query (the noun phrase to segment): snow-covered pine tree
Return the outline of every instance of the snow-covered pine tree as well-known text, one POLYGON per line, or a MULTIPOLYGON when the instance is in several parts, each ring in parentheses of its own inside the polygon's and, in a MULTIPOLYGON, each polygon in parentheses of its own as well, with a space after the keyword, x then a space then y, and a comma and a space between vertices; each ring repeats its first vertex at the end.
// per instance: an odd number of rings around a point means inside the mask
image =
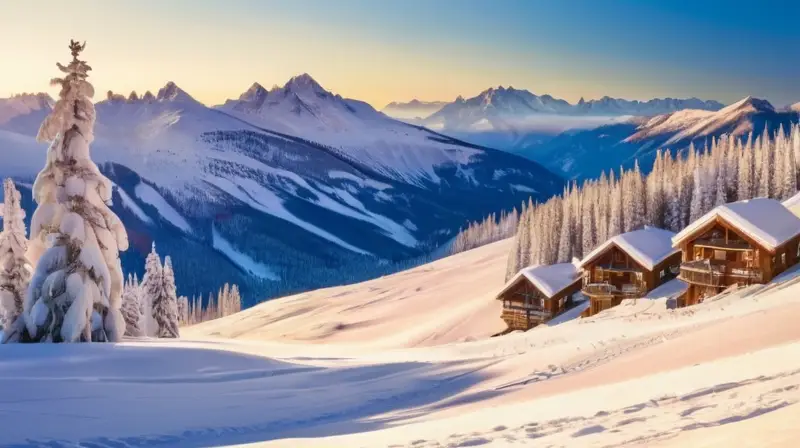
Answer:
POLYGON ((516 269, 513 274, 516 274, 517 271, 529 265, 530 261, 530 254, 532 246, 531 241, 531 222, 533 211, 533 206, 528 204, 523 203, 521 219, 518 229, 518 242, 519 253, 517 258, 518 264, 516 269))
MULTIPOLYGON (((623 233, 623 226, 622 181, 618 182, 615 182, 612 187, 609 211, 609 222, 607 238, 611 238, 622 233, 623 233)), ((613 181, 613 171, 611 180, 613 181)))
POLYGON ((225 283, 218 293, 218 302, 220 310, 220 317, 226 316, 230 314, 230 305, 229 301, 230 297, 230 285, 227 283, 225 283))
POLYGON ((693 222, 703 216, 704 212, 704 206, 703 202, 704 195, 705 181, 704 177, 701 173, 701 169, 697 168, 694 172, 694 191, 692 195, 689 216, 689 223, 693 222))
POLYGON ((25 212, 20 203, 21 196, 11 179, 4 179, 3 230, 0 234, 0 324, 3 330, 2 342, 18 342, 27 340, 23 311, 23 303, 31 275, 31 268, 26 256, 28 245, 24 220, 25 212))
POLYGON ((189 301, 188 297, 182 296, 177 299, 177 305, 178 317, 179 325, 185 326, 190 324, 189 312, 190 308, 189 301))
POLYGON ((146 313, 144 319, 147 325, 142 325, 148 336, 157 337, 158 331, 158 325, 155 319, 155 311, 153 305, 156 300, 164 295, 163 269, 160 258, 156 250, 155 242, 153 242, 151 250, 145 261, 145 273, 140 287, 141 293, 141 300, 145 304, 144 308, 146 313))
POLYGON ((597 184, 597 192, 596 196, 597 200, 597 205, 595 208, 595 220, 596 233, 595 240, 596 244, 600 244, 608 239, 608 218, 609 196, 609 188, 608 179, 605 174, 605 172, 602 172, 597 184))
POLYGON ((581 243, 582 247, 582 257, 587 255, 594 248, 597 243, 596 239, 597 231, 595 223, 596 212, 595 214, 596 200, 595 193, 596 189, 594 187, 590 187, 587 191, 584 192, 585 196, 583 201, 583 205, 581 215, 582 221, 582 239, 581 243))
POLYGON ((798 176, 797 184, 800 185, 800 123, 793 125, 791 139, 791 143, 793 155, 795 162, 796 166, 795 171, 798 176))
POLYGON ((569 202, 569 197, 565 194, 564 199, 560 200, 562 209, 563 217, 559 233, 558 251, 557 260, 558 263, 569 262, 572 258, 573 250, 572 243, 573 239, 572 214, 572 208, 569 202))
POLYGON ((39 130, 37 140, 51 142, 45 166, 34 183, 33 194, 38 206, 32 218, 29 258, 37 266, 24 301, 24 312, 27 330, 34 341, 70 342, 79 341, 119 341, 124 332, 124 321, 120 312, 123 277, 118 252, 128 248, 127 234, 120 220, 108 207, 112 197, 111 182, 102 175, 90 158, 88 145, 92 142, 95 111, 91 99, 95 90, 86 79, 91 68, 78 58, 85 46, 71 40, 70 47, 73 59, 68 66, 56 65, 66 76, 62 79, 54 79, 51 84, 61 86, 58 100, 39 130))
POLYGON ((135 282, 132 276, 129 274, 128 279, 125 284, 122 295, 122 313, 126 327, 124 335, 128 336, 137 337, 144 335, 141 326, 142 320, 142 308, 139 300, 140 296, 138 292, 139 286, 135 282))
POLYGON ((170 257, 166 256, 161 276, 162 282, 162 288, 159 295, 153 297, 153 316, 157 326, 157 337, 162 338, 179 338, 177 299, 175 280, 170 257))
POLYGON ((783 199, 787 199, 792 196, 797 192, 797 164, 795 158, 795 154, 792 148, 788 147, 788 140, 787 145, 783 154, 784 158, 782 163, 784 166, 782 184, 781 189, 783 193, 783 199))
POLYGON ((783 189, 783 183, 785 175, 786 167, 784 164, 786 158, 785 153, 787 146, 784 144, 785 140, 785 136, 782 125, 776 133, 770 145, 773 149, 773 171, 771 181, 770 190, 773 198, 781 200, 784 196, 783 189))
MULTIPOLYGON (((507 259, 506 273, 505 277, 505 281, 509 281, 519 270, 519 257, 520 249, 519 230, 514 236, 512 242, 512 246, 507 259)), ((518 230, 520 227, 518 225, 518 230)))
POLYGON ((230 300, 232 308, 232 313, 239 313, 242 309, 242 299, 240 291, 238 285, 232 284, 230 292, 231 296, 230 300))

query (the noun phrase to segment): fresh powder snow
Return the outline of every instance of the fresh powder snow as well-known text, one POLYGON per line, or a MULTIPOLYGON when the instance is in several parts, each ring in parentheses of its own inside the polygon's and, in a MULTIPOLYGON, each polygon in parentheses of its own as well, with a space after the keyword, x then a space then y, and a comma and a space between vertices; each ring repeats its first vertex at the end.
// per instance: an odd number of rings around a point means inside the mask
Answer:
POLYGON ((122 444, 184 446, 221 446, 243 444, 271 447, 316 448, 352 446, 504 446, 529 442, 557 446, 593 445, 689 446, 749 443, 760 446, 790 446, 800 434, 795 423, 800 397, 800 344, 795 326, 800 314, 800 268, 786 273, 770 284, 739 288, 687 309, 668 310, 666 298, 630 300, 596 315, 490 339, 486 333, 489 314, 500 323, 499 308, 488 308, 502 282, 509 241, 501 241, 411 270, 360 284, 326 289, 270 301, 239 313, 182 330, 182 340, 130 339, 120 344, 1 346, 0 392, 5 398, 1 445, 78 444, 122 444), (33 415, 40 424, 33 436, 27 423, 33 415), (92 420, 92 425, 77 424, 66 415, 92 420), (314 400, 297 399, 311 393, 314 400))
POLYGON ((580 266, 584 266, 608 248, 614 244, 629 255, 646 269, 651 270, 659 263, 679 251, 672 247, 672 238, 676 233, 666 230, 645 226, 645 228, 615 236, 595 248, 581 261, 580 266))
POLYGON ((673 238, 675 246, 688 236, 718 217, 723 219, 763 244, 767 248, 774 249, 787 241, 800 234, 800 219, 777 200, 764 198, 756 198, 722 205, 717 207, 685 228, 673 238))
MULTIPOLYGON (((559 264, 549 265, 530 266, 523 269, 509 281, 503 289, 503 292, 519 280, 520 277, 525 277, 544 295, 549 298, 580 279, 580 271, 574 263, 560 263, 559 264)), ((502 294, 501 291, 498 295, 502 294)))

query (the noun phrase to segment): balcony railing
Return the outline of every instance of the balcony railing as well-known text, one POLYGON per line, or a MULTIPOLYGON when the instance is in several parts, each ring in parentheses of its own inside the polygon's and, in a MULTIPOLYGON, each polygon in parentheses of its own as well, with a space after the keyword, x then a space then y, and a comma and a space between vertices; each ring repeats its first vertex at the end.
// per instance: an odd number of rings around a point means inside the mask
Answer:
POLYGON ((510 314, 514 313, 524 315, 528 315, 532 317, 543 318, 549 318, 552 314, 551 312, 543 308, 539 307, 510 306, 505 306, 503 309, 503 314, 509 313, 510 314))
POLYGON ((586 295, 591 296, 603 296, 623 298, 636 298, 641 297, 646 294, 645 288, 639 285, 633 284, 624 284, 618 287, 615 285, 607 283, 591 283, 584 285, 582 292, 586 295))
POLYGON ((501 317, 511 329, 520 330, 527 330, 537 325, 545 322, 549 320, 553 317, 550 311, 518 308, 504 308, 501 317))
POLYGON ((761 270, 756 268, 740 266, 733 262, 728 262, 717 260, 700 260, 682 263, 680 273, 680 279, 686 282, 705 286, 718 287, 730 286, 736 284, 746 284, 761 283, 763 278, 761 270))
POLYGON ((715 249, 742 251, 750 251, 754 249, 750 244, 744 241, 734 240, 730 240, 726 241, 722 238, 708 238, 706 239, 699 239, 694 242, 695 247, 705 247, 715 249))

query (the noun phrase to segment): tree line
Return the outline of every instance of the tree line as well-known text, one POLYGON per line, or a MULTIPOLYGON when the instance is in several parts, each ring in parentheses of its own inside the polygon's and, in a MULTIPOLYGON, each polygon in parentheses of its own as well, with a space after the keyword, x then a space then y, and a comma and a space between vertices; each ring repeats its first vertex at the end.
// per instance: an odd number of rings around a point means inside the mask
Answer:
POLYGON ((673 153, 667 150, 657 152, 652 171, 644 176, 636 162, 632 169, 601 174, 598 179, 586 180, 580 185, 574 182, 565 187, 563 193, 543 203, 535 203, 531 200, 521 205, 519 214, 514 211, 503 216, 519 216, 516 225, 501 225, 490 217, 479 223, 473 223, 457 235, 453 253, 470 249, 503 238, 514 237, 508 260, 507 279, 526 266, 567 262, 582 257, 607 240, 619 234, 649 226, 659 227, 677 232, 715 207, 730 202, 760 197, 783 200, 797 193, 800 153, 800 125, 794 125, 788 132, 782 127, 772 134, 766 131, 755 139, 752 133, 743 138, 724 136, 712 139, 701 149, 692 144, 684 151, 673 153))

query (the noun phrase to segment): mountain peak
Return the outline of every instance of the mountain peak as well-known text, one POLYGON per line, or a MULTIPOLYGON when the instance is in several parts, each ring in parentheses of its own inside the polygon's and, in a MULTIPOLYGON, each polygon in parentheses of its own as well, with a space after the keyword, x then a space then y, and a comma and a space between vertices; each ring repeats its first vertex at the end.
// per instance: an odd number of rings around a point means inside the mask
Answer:
POLYGON ((189 95, 183 90, 176 85, 173 81, 168 81, 166 85, 159 90, 157 96, 156 94, 156 99, 160 101, 171 101, 192 100, 191 96, 189 95))
POLYGON ((755 98, 751 96, 747 96, 747 97, 722 109, 722 112, 744 111, 745 110, 755 112, 774 112, 775 108, 766 100, 755 98))
POLYGON ((324 92, 325 91, 317 81, 312 78, 308 73, 304 73, 293 77, 284 85, 284 89, 291 91, 301 91, 305 90, 320 91, 324 92))
POLYGON ((260 100, 264 98, 268 95, 268 90, 263 87, 260 83, 254 82, 248 90, 241 94, 239 99, 242 101, 256 101, 260 100))

